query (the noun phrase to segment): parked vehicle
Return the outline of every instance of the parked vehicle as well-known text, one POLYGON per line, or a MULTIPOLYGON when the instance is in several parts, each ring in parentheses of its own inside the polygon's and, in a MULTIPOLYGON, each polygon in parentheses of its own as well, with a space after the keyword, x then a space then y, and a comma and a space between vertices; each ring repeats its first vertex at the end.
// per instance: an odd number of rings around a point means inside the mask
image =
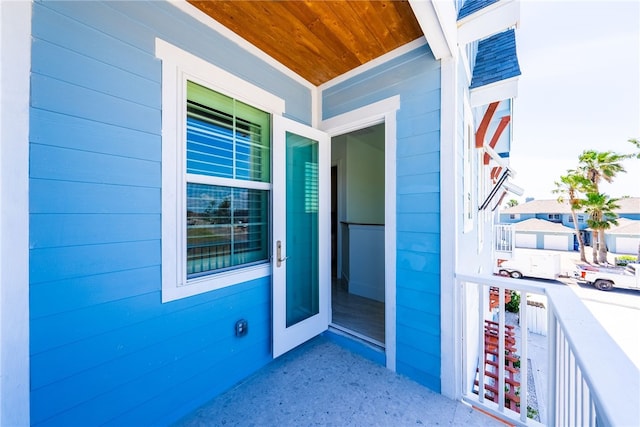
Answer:
POLYGON ((626 267, 622 268, 608 267, 600 267, 583 265, 579 265, 576 274, 578 280, 588 282, 600 290, 607 291, 614 288, 631 289, 640 289, 640 264, 633 263, 629 263, 626 267))
POLYGON ((502 259, 497 259, 496 273, 503 276, 509 276, 513 278, 519 278, 528 277, 548 279, 556 279, 560 276, 561 270, 561 259, 559 254, 551 253, 545 253, 543 254, 535 254, 519 256, 508 260, 502 259))

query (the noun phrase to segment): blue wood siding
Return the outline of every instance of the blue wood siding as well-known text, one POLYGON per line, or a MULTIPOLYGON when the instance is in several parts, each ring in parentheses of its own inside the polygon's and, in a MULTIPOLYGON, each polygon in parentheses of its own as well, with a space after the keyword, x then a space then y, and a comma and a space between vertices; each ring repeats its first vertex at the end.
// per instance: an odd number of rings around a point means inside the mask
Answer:
POLYGON ((395 95, 401 95, 401 107, 397 114, 397 340, 396 346, 397 371, 414 379, 436 391, 440 390, 440 135, 440 67, 427 46, 422 46, 339 84, 326 89, 323 93, 323 120, 395 95))
POLYGON ((534 214, 514 214, 517 216, 514 218, 510 218, 511 214, 504 213, 500 213, 500 223, 506 224, 510 224, 514 223, 521 222, 528 219, 534 218, 537 216, 534 214))
POLYGON ((264 278, 162 305, 161 301, 161 63, 155 56, 155 37, 162 38, 285 99, 287 115, 309 124, 311 120, 311 91, 169 4, 167 2, 35 2, 33 6, 30 132, 30 294, 31 418, 32 425, 159 425, 170 423, 271 361, 271 278, 264 278), (241 339, 234 336, 234 323, 242 317, 249 321, 249 334, 241 339))

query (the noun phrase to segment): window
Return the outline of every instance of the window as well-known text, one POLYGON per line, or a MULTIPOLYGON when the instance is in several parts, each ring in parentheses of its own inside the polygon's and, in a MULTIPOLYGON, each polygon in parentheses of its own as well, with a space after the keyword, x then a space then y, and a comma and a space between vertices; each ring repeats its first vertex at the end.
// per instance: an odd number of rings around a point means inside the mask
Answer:
MULTIPOLYGON (((584 222, 584 215, 577 215, 577 222, 580 223, 584 222)), ((568 222, 571 223, 575 222, 574 221, 573 217, 571 216, 568 217, 568 222)))
POLYGON ((560 215, 558 214, 548 214, 548 219, 551 220, 560 220, 560 215))
POLYGON ((520 215, 518 214, 510 214, 509 217, 511 220, 516 220, 520 218, 520 215))
POLYGON ((166 302, 266 276, 270 274, 271 151, 271 115, 284 113, 284 101, 267 92, 176 47, 156 39, 156 54, 162 62, 162 301, 166 302))
POLYGON ((256 183, 270 183, 270 118, 269 114, 192 82, 187 81, 186 125, 186 271, 188 279, 268 260, 269 193, 267 185, 248 188, 249 181, 256 183))

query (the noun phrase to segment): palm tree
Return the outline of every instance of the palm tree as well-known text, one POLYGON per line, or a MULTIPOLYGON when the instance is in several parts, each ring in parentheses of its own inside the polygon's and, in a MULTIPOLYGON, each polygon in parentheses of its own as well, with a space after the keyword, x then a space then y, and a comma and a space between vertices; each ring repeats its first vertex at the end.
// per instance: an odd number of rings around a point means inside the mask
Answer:
POLYGON ((593 193, 599 193, 599 183, 603 180, 609 183, 613 181, 613 179, 619 172, 626 172, 621 162, 629 156, 623 155, 610 151, 602 152, 598 152, 594 150, 585 150, 579 157, 579 164, 578 171, 593 184, 593 193))
POLYGON ((638 151, 636 152, 638 153, 632 153, 626 156, 629 158, 633 158, 640 159, 640 139, 636 138, 632 138, 627 141, 629 142, 635 146, 638 151))
MULTIPOLYGON (((611 183, 617 174, 626 171, 621 163, 630 156, 623 155, 610 151, 602 152, 598 152, 594 150, 585 150, 579 157, 579 166, 577 171, 589 181, 589 187, 584 189, 587 196, 585 202, 585 206, 590 205, 589 212, 595 226, 590 226, 594 231, 594 238, 592 243, 594 258, 594 262, 599 262, 596 258, 596 248, 595 241, 599 242, 599 254, 598 258, 602 262, 606 262, 607 249, 604 243, 604 230, 609 228, 610 226, 604 211, 600 211, 598 207, 607 208, 606 200, 600 200, 601 193, 598 185, 603 181, 611 183)), ((614 220, 616 215, 613 212, 614 220)))
POLYGON ((511 199, 506 203, 507 207, 514 207, 518 205, 519 204, 517 200, 515 199, 511 199))
POLYGON ((588 226, 594 230, 593 255, 593 263, 607 263, 607 248, 605 242, 605 230, 609 229, 612 224, 617 225, 617 215, 614 211, 620 207, 616 203, 619 199, 611 199, 608 195, 600 193, 588 193, 585 200, 582 203, 586 211, 589 215, 587 222, 588 226))
POLYGON ((588 187, 590 182, 583 176, 575 170, 568 170, 566 175, 561 176, 559 181, 555 182, 556 187, 553 191, 554 194, 558 194, 558 202, 561 203, 568 201, 571 209, 571 214, 574 225, 576 237, 578 241, 581 262, 587 262, 584 248, 585 246, 583 237, 580 231, 576 213, 582 209, 582 201, 578 196, 588 187))

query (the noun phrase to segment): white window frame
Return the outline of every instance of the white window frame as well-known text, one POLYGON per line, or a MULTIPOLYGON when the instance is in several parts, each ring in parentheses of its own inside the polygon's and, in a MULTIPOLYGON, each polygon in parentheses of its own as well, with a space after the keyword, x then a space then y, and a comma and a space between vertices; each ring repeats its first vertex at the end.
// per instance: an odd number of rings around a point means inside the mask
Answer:
MULTIPOLYGON (((187 80, 191 81, 260 109, 273 115, 282 115, 286 109, 284 100, 212 64, 160 39, 156 39, 156 57, 162 60, 162 246, 162 303, 167 302, 271 275, 271 261, 263 263, 186 280, 186 185, 187 181, 185 140, 186 136, 186 94, 187 80)), ((271 183, 257 183, 249 182, 244 187, 271 190, 271 183)))

